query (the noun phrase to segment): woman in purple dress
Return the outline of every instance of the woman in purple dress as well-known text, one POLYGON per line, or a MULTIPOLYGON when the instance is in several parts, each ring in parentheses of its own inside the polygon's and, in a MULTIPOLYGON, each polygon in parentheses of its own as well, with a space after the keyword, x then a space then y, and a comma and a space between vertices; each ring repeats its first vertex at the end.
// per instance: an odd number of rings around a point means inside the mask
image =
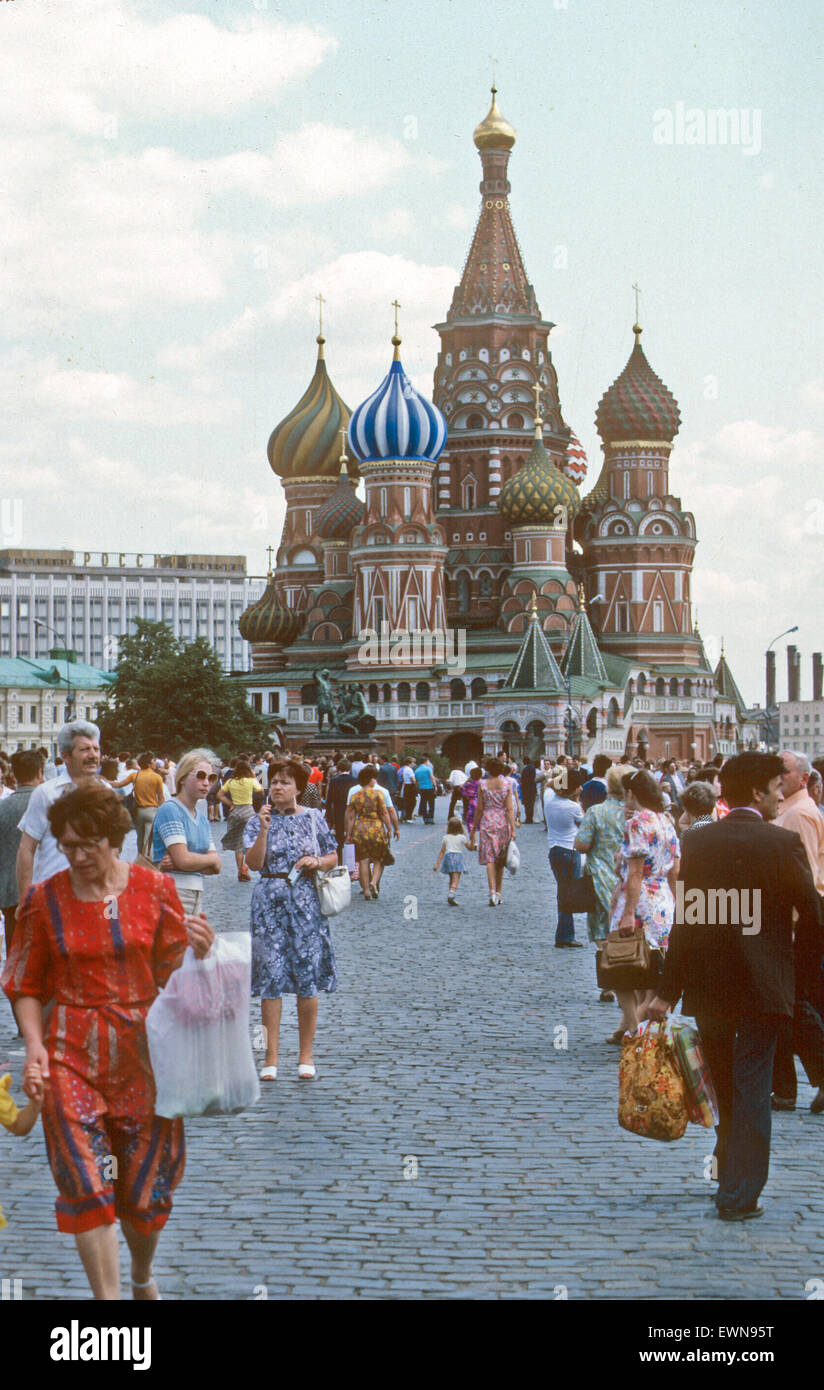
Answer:
POLYGON ((495 757, 486 760, 487 779, 479 784, 475 822, 479 837, 479 863, 486 864, 489 888, 489 906, 501 905, 503 875, 509 843, 516 838, 514 795, 510 780, 505 774, 505 765, 495 757))

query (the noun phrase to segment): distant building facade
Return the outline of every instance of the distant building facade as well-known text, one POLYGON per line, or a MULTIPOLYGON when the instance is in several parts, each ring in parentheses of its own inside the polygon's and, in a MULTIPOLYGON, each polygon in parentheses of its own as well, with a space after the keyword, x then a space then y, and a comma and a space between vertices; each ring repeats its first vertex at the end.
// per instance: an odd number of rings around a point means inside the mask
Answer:
POLYGON ((44 659, 54 646, 75 650, 80 661, 101 670, 116 668, 119 639, 133 630, 134 618, 166 622, 176 636, 185 641, 202 635, 210 642, 226 670, 249 671, 251 650, 238 631, 237 622, 243 610, 263 593, 265 581, 247 577, 245 556, 133 554, 118 552, 77 552, 65 549, 37 550, 27 548, 0 550, 0 658, 44 659))

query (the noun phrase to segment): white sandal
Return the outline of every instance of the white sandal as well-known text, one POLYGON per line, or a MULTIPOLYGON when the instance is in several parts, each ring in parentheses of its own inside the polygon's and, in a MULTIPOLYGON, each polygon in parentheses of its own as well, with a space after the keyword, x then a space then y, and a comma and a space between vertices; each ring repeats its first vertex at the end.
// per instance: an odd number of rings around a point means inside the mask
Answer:
MULTIPOLYGON (((133 1289, 146 1289, 156 1282, 155 1276, 151 1276, 149 1280, 143 1283, 136 1282, 132 1278, 131 1283, 133 1289)), ((158 1299, 155 1301, 162 1301, 162 1296, 158 1287, 158 1299)), ((136 1300, 139 1301, 152 1301, 150 1300, 136 1300)))
POLYGON ((273 1081, 277 1079, 277 1065, 268 1065, 263 1068, 260 1073, 260 1079, 264 1081, 273 1081))
POLYGON ((312 1064, 298 1064, 298 1075, 300 1079, 313 1079, 316 1074, 316 1067, 312 1064))

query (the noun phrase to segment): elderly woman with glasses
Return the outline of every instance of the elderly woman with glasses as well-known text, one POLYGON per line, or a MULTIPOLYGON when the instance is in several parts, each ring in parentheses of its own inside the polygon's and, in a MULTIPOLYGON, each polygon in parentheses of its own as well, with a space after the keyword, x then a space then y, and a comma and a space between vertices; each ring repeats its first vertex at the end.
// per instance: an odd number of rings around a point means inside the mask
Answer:
POLYGON ((193 749, 183 755, 177 765, 175 775, 176 794, 158 810, 153 824, 152 859, 155 867, 172 875, 181 903, 189 913, 199 913, 203 891, 203 875, 218 875, 221 870, 221 857, 214 844, 205 806, 213 770, 213 758, 208 749, 193 749))
POLYGON ((147 1301, 160 1297, 151 1271, 155 1247, 172 1208, 172 1195, 183 1174, 185 1153, 182 1121, 155 1115, 155 1087, 144 1022, 149 1006, 182 960, 188 943, 199 958, 207 955, 215 936, 204 916, 186 916, 170 879, 119 857, 131 820, 115 792, 99 783, 66 792, 49 810, 50 828, 70 867, 31 888, 17 918, 14 940, 1 983, 13 1006, 25 1043, 24 1091, 33 1100, 42 1100, 47 1153, 59 1194, 56 1204, 58 1230, 73 1234, 95 1299, 114 1300, 120 1297, 118 1217, 130 1251, 133 1297, 147 1301), (55 1003, 44 1031, 44 1005, 55 1003))

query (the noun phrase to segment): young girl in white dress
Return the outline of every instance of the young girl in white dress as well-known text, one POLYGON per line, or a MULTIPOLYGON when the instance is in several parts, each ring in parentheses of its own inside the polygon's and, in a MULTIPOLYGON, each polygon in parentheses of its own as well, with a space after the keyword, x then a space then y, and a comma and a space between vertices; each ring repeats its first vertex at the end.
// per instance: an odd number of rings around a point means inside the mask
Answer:
POLYGON ((434 872, 440 871, 449 876, 448 905, 457 906, 457 894, 461 876, 464 869, 463 849, 469 849, 469 842, 464 824, 459 817, 453 817, 448 821, 447 832, 444 836, 438 857, 433 868, 434 872))

